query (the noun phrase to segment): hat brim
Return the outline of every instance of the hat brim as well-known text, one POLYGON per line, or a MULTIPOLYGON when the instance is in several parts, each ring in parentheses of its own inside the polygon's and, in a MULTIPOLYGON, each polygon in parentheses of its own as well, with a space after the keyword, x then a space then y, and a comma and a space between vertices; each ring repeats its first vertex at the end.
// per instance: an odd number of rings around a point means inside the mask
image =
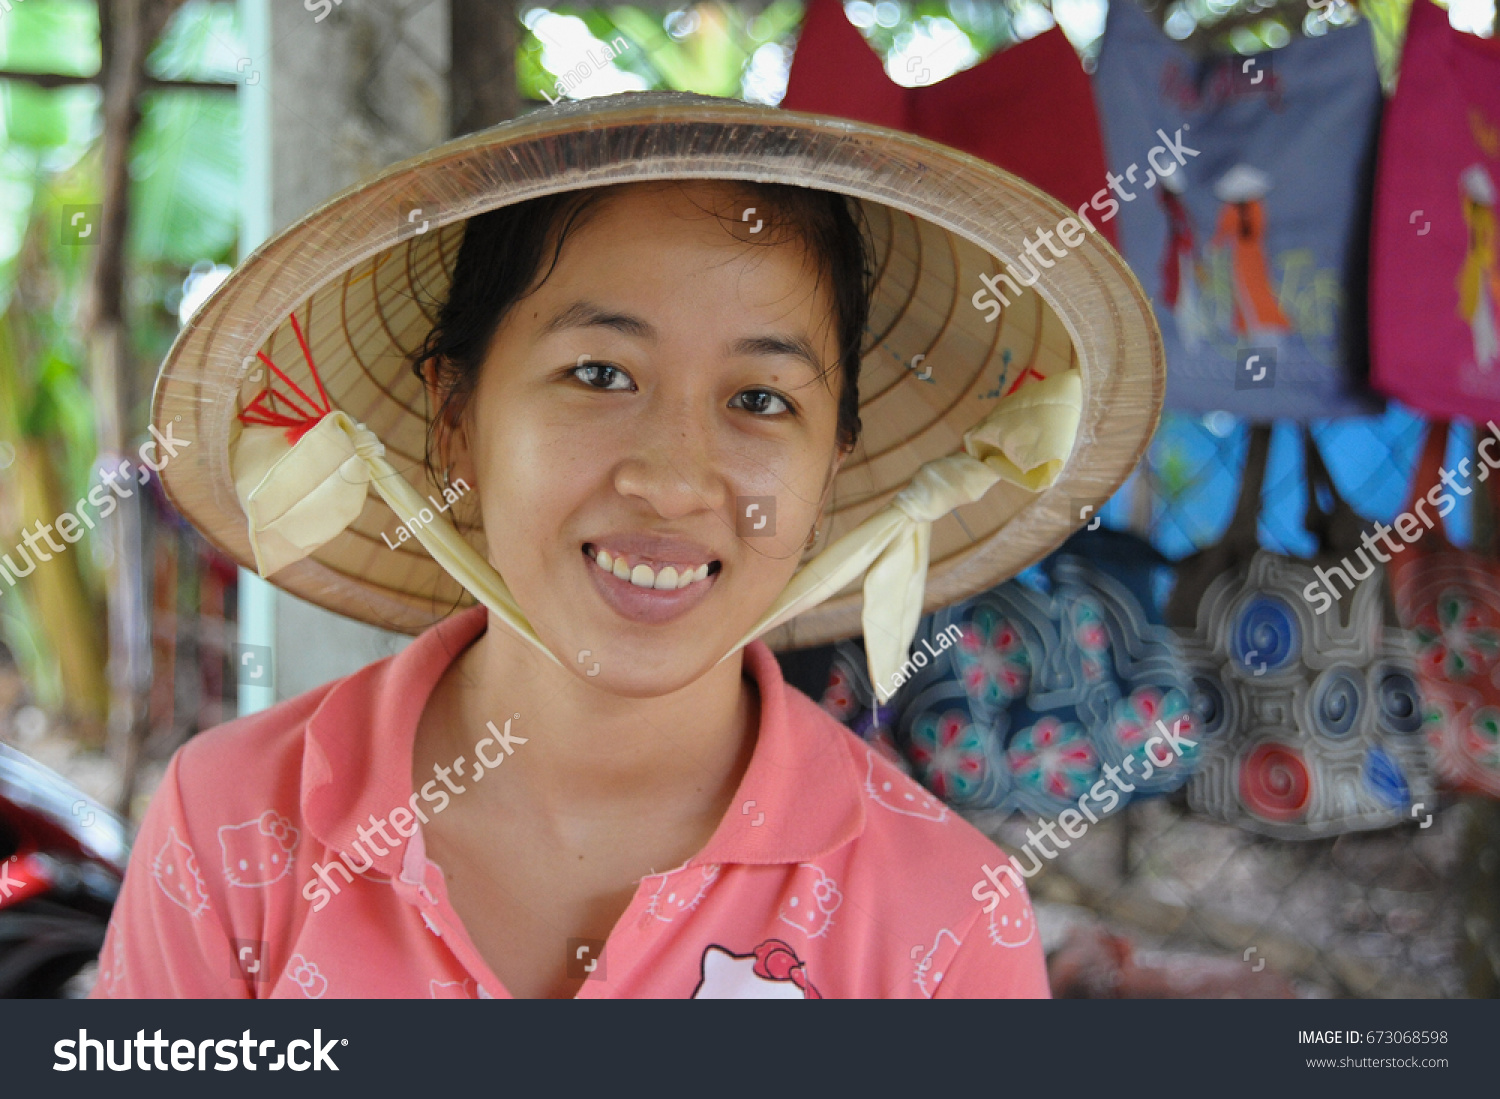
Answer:
MULTIPOLYGON (((963 434, 1026 377, 1078 370, 1085 400, 1074 449, 1057 483, 1037 495, 1005 482, 933 525, 925 607, 946 606, 1008 578, 1056 547, 1122 484, 1143 454, 1158 421, 1165 385, 1164 350, 1149 301, 1123 259, 1095 232, 1046 265, 1023 258, 1028 241, 1074 215, 1050 197, 985 161, 920 138, 871 125, 682 93, 630 93, 551 107, 434 149, 338 195, 255 250, 190 320, 164 361, 154 394, 153 421, 192 441, 161 472, 174 506, 222 551, 251 569, 254 560, 229 461, 240 409, 265 387, 259 352, 305 387, 312 384, 289 322, 295 311, 330 400, 382 439, 390 459, 420 493, 445 501, 425 471, 426 397, 408 362, 429 329, 447 287, 466 218, 556 191, 653 180, 735 179, 827 189, 861 201, 876 239, 877 280, 860 383, 863 435, 838 475, 824 525, 826 545, 887 504, 924 462, 958 451, 963 434), (1040 276, 991 322, 973 300, 983 274, 995 275, 1008 262, 1040 276)), ((356 522, 310 556, 276 573, 271 583, 325 608, 386 629, 416 633, 474 600, 413 540, 390 548, 399 521, 373 492, 356 522)), ((771 645, 798 648, 858 634, 862 593, 856 585, 766 635, 771 645)), ((460 530, 484 553, 484 530, 460 523, 460 530)), ((454 517, 472 519, 478 509, 454 508, 454 517)))

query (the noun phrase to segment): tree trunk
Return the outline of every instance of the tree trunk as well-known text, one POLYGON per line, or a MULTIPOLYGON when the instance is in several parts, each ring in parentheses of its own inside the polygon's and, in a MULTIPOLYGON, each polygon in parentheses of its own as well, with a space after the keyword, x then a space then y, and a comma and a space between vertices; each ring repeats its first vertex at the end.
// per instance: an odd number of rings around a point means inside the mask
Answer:
MULTIPOLYGON (((96 433, 101 462, 109 469, 124 457, 130 437, 127 422, 134 402, 134 372, 124 311, 125 245, 128 216, 130 150, 141 116, 139 98, 145 79, 144 58, 182 0, 98 0, 101 33, 103 100, 102 178, 99 240, 95 247, 82 319, 95 401, 96 433)), ((106 741, 122 778, 117 807, 127 813, 133 796, 139 749, 147 730, 151 668, 149 608, 145 596, 142 528, 145 512, 139 490, 122 499, 106 534, 113 549, 107 584, 110 653, 108 667, 111 700, 106 741)), ((128 488, 134 478, 121 478, 128 488)))
POLYGON ((521 27, 514 0, 450 0, 450 25, 451 45, 449 87, 450 135, 457 136, 489 127, 518 116, 521 106, 515 62, 520 40, 521 27))

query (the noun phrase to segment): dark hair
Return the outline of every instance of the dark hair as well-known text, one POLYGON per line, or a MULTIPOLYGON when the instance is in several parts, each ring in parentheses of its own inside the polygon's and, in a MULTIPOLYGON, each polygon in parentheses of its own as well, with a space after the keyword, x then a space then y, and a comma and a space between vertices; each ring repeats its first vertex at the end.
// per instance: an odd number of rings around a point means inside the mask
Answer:
MULTIPOLYGON (((427 463, 430 471, 437 426, 456 423, 471 397, 495 333, 512 308, 552 274, 569 233, 583 225, 622 184, 539 197, 474 216, 468 220, 449 291, 433 327, 411 362, 420 378, 428 361, 436 362, 440 403, 428 426, 427 463), (539 280, 536 272, 556 228, 551 265, 539 280)), ((873 285, 872 248, 860 205, 840 194, 798 186, 734 180, 729 182, 751 196, 771 232, 746 243, 775 246, 789 239, 800 241, 818 262, 819 284, 825 275, 831 279, 842 378, 836 435, 841 448, 853 448, 860 431, 858 380, 873 285)))

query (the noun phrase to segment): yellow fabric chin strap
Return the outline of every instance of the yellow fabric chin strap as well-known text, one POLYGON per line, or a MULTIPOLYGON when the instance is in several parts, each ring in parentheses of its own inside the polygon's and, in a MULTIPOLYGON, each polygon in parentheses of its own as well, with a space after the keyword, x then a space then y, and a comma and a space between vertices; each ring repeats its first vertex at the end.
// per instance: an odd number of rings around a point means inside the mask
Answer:
MULTIPOLYGON (((799 569, 775 603, 720 661, 762 634, 831 597, 864 574, 863 630, 873 684, 887 693, 908 652, 922 613, 932 523, 956 508, 976 501, 1002 479, 1036 492, 1056 482, 1072 450, 1082 409, 1082 378, 1075 369, 1042 378, 1005 397, 963 440, 963 451, 926 463, 890 503, 799 569)), ((282 428, 245 425, 231 449, 231 466, 239 499, 246 515, 257 570, 263 578, 307 556, 343 532, 361 514, 371 484, 439 564, 504 623, 560 666, 567 666, 545 647, 497 571, 460 536, 445 516, 419 517, 426 503, 384 457, 384 447, 373 433, 338 410, 328 413, 293 445, 282 428)))
POLYGON ((385 447, 373 433, 337 409, 324 417, 294 445, 287 443, 285 428, 245 427, 231 452, 231 466, 239 498, 249 521, 249 536, 259 574, 264 578, 307 556, 345 530, 361 513, 371 484, 432 557, 470 593, 509 627, 559 665, 563 664, 541 641, 498 572, 465 541, 444 515, 433 515, 431 522, 418 515, 428 504, 384 457, 385 447))

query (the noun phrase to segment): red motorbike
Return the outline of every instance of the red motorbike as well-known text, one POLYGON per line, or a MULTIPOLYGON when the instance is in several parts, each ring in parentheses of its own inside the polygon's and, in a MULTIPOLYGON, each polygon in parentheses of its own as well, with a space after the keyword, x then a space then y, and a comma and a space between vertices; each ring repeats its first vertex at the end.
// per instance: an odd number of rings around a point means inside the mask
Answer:
POLYGON ((50 770, 14 748, 0 742, 0 998, 62 997, 82 992, 74 978, 98 956, 114 901, 118 894, 130 853, 125 822, 50 770))

